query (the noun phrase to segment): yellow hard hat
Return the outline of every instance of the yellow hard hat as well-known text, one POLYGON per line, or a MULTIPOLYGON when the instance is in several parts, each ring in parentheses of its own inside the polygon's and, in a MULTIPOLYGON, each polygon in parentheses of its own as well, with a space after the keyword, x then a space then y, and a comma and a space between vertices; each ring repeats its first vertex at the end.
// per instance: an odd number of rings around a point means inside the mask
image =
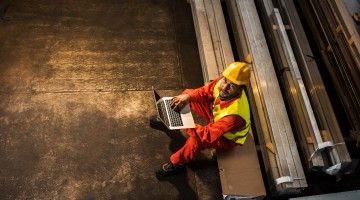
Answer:
POLYGON ((226 78, 231 82, 237 85, 243 85, 248 83, 250 78, 251 69, 250 65, 244 62, 234 62, 230 64, 229 64, 222 74, 226 78))

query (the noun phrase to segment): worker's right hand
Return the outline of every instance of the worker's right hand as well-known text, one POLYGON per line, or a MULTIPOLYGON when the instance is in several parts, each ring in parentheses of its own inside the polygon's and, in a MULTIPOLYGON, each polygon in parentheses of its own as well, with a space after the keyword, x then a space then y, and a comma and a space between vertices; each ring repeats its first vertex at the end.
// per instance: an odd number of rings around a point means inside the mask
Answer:
POLYGON ((171 108, 175 110, 180 111, 185 105, 189 103, 190 99, 190 95, 186 94, 181 94, 177 96, 175 96, 173 97, 170 105, 171 105, 171 108))

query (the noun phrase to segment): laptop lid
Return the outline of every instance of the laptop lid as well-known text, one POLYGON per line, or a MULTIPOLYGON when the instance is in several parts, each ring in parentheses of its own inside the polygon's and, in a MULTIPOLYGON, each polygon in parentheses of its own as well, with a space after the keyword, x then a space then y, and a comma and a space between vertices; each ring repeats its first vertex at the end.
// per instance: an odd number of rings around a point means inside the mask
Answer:
POLYGON ((160 112, 158 105, 158 101, 162 98, 161 97, 158 93, 154 88, 152 85, 153 95, 154 101, 156 108, 158 118, 159 117, 160 117, 163 122, 165 121, 159 116, 162 116, 163 116, 160 112))
POLYGON ((152 85, 152 87, 153 93, 155 101, 155 104, 159 99, 160 101, 161 97, 158 93, 154 88, 152 85))
POLYGON ((154 101, 155 103, 158 116, 163 123, 171 130, 177 129, 194 128, 195 126, 194 120, 191 112, 189 104, 188 104, 181 109, 181 111, 175 111, 171 109, 168 103, 170 102, 167 102, 173 98, 171 97, 161 97, 157 91, 152 86, 154 101), (170 114, 174 114, 174 112, 178 113, 180 116, 182 125, 172 125, 173 120, 174 118, 175 117, 170 114))

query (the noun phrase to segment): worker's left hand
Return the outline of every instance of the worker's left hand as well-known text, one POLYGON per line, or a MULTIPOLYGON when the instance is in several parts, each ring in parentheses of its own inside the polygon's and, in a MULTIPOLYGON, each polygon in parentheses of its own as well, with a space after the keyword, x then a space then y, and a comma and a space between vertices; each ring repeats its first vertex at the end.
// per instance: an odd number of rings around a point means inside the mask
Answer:
POLYGON ((177 96, 174 96, 172 100, 170 106, 171 104, 171 108, 178 111, 182 109, 185 105, 189 103, 190 99, 190 95, 186 94, 181 94, 177 96))

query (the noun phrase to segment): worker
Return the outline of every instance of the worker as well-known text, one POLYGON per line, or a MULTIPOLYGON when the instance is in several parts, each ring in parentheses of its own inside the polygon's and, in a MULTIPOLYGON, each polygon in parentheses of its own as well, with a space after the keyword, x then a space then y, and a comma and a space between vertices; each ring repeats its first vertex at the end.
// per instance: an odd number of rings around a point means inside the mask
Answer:
MULTIPOLYGON (((185 164, 193 160, 196 154, 200 151, 206 148, 223 149, 229 149, 239 144, 242 145, 245 141, 250 125, 250 110, 245 90, 245 86, 249 81, 251 68, 249 64, 242 62, 233 62, 227 66, 221 76, 202 87, 195 89, 187 89, 181 94, 173 98, 171 104, 173 109, 182 109, 186 104, 190 103, 190 108, 197 114, 209 123, 205 126, 196 124, 195 128, 185 129, 188 137, 184 145, 170 157, 170 161, 164 164, 161 169, 156 172, 156 177, 161 178, 170 176, 186 171, 185 164)), ((149 123, 153 125, 157 125, 161 122, 156 118, 152 118, 149 123)))

